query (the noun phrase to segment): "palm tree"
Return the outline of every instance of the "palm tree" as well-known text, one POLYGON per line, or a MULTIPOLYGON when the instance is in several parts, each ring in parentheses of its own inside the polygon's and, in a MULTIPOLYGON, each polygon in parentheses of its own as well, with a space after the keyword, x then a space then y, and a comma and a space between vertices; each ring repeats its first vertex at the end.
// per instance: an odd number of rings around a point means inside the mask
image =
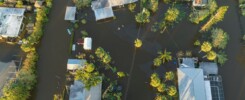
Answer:
POLYGON ((207 42, 204 42, 201 46, 201 51, 205 52, 209 52, 212 48, 212 47, 211 43, 207 42))
POLYGON ((157 73, 153 73, 150 78, 151 78, 150 85, 153 87, 158 87, 161 83, 161 81, 157 73))
POLYGON ((213 51, 209 51, 206 56, 207 56, 207 59, 210 60, 215 60, 217 56, 217 54, 213 51))
POLYGON ((167 90, 167 94, 172 97, 173 97, 175 94, 176 96, 177 90, 175 86, 169 86, 167 90))
POLYGON ((134 43, 135 43, 135 47, 140 48, 142 45, 142 41, 140 39, 136 39, 134 43))
POLYGON ((174 79, 175 76, 173 72, 171 71, 167 72, 166 71, 165 78, 166 82, 168 79, 170 81, 174 79))
POLYGON ((160 52, 158 52, 159 56, 157 57, 161 59, 163 64, 167 61, 167 62, 172 60, 171 52, 167 52, 165 48, 165 50, 164 53, 160 52))
POLYGON ((157 58, 155 58, 153 62, 154 66, 159 67, 162 63, 161 59, 157 58))

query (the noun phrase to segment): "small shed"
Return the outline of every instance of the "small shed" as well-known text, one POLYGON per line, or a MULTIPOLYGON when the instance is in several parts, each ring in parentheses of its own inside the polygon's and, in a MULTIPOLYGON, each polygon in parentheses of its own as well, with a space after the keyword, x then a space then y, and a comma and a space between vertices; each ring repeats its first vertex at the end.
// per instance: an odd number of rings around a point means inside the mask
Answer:
POLYGON ((35 1, 34 7, 38 8, 42 7, 43 3, 43 1, 35 1))
POLYGON ((83 46, 84 50, 91 50, 92 48, 92 38, 88 37, 87 37, 85 38, 84 39, 84 45, 83 46))
POLYGON ((212 74, 217 75, 218 73, 218 68, 217 63, 211 62, 200 62, 199 65, 200 68, 203 69, 204 73, 204 75, 208 75, 212 74))
POLYGON ((75 70, 84 68, 86 61, 87 60, 81 59, 68 59, 67 66, 67 70, 75 70))
POLYGON ((68 6, 66 7, 65 20, 74 21, 75 21, 76 9, 76 7, 68 6))

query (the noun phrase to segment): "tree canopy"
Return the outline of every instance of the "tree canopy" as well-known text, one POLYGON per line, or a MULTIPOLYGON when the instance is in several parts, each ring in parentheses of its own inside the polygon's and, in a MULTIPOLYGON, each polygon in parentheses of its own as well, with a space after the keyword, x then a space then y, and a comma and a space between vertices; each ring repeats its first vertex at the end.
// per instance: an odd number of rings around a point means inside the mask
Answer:
POLYGON ((166 72, 165 76, 165 80, 173 80, 175 76, 173 72, 171 71, 167 72, 166 72))
POLYGON ((157 73, 153 73, 150 78, 151 78, 150 85, 153 87, 158 87, 161 83, 161 81, 157 73))
POLYGON ((136 15, 135 18, 136 22, 141 23, 149 23, 150 21, 150 17, 149 19, 150 15, 150 13, 146 8, 142 8, 144 9, 136 15))
POLYGON ((209 51, 207 54, 207 59, 210 60, 215 60, 217 56, 215 52, 213 51, 209 51))
POLYGON ((83 8, 84 7, 88 7, 90 4, 92 0, 73 0, 73 2, 74 2, 76 7, 79 9, 83 8))
POLYGON ((214 15, 210 18, 208 22, 201 27, 201 28, 202 33, 204 31, 208 31, 212 26, 213 25, 223 20, 225 14, 228 9, 228 6, 221 6, 214 15))
POLYGON ((165 16, 164 20, 170 23, 172 23, 176 21, 177 21, 177 20, 179 16, 180 12, 177 8, 172 7, 170 8, 169 8, 165 14, 165 16))
POLYGON ((201 46, 201 51, 205 52, 209 52, 212 48, 212 45, 208 42, 203 42, 203 44, 201 46))
POLYGON ((142 45, 142 41, 141 40, 137 38, 134 42, 135 47, 140 48, 142 45))
POLYGON ((216 47, 220 49, 225 49, 226 46, 229 39, 229 38, 228 34, 221 29, 219 28, 214 28, 213 30, 212 28, 211 34, 212 32, 211 38, 212 36, 212 43, 213 47, 216 47))
POLYGON ((177 91, 177 90, 175 86, 169 86, 167 90, 167 94, 170 96, 172 96, 176 95, 177 91))

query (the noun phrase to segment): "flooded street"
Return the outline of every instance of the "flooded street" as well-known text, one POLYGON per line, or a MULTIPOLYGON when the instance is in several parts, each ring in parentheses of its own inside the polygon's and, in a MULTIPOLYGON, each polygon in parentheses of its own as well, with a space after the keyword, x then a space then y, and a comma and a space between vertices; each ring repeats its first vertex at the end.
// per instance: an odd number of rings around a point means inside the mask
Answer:
POLYGON ((55 93, 57 93, 62 91, 61 86, 63 86, 64 85, 66 69, 66 64, 69 53, 68 52, 69 42, 69 38, 67 33, 66 32, 66 28, 68 27, 69 23, 65 21, 64 20, 65 11, 67 4, 68 0, 54 0, 54 5, 50 13, 49 17, 49 21, 45 26, 45 30, 44 35, 41 41, 41 44, 38 50, 38 52, 40 56, 40 58, 38 62, 37 71, 38 81, 37 86, 34 90, 31 99, 36 100, 52 100, 54 92, 55 93))
MULTIPOLYGON (((87 19, 87 24, 80 27, 77 33, 75 34, 81 34, 80 31, 85 29, 93 39, 93 49, 94 49, 100 46, 110 53, 117 66, 120 71, 124 71, 128 73, 132 72, 130 75, 129 84, 127 79, 121 80, 125 93, 128 85, 128 89, 126 97, 123 96, 125 100, 152 100, 155 94, 151 89, 148 82, 150 74, 153 72, 151 65, 153 60, 157 55, 157 51, 166 49, 174 55, 180 50, 186 51, 187 50, 197 50, 193 46, 193 42, 197 37, 200 26, 192 24, 186 19, 175 25, 173 29, 169 29, 165 34, 154 33, 150 31, 151 24, 158 20, 162 19, 163 14, 167 8, 160 3, 158 12, 152 16, 151 23, 142 26, 139 37, 143 40, 143 47, 135 50, 133 43, 137 36, 139 26, 135 22, 134 16, 138 11, 133 13, 129 12, 126 6, 116 10, 114 12, 116 19, 108 22, 95 22, 94 14, 90 7, 84 10, 79 13, 87 13, 89 17, 87 19)), ((65 9, 68 4, 68 0, 54 0, 53 7, 50 13, 49 22, 46 24, 45 31, 41 44, 38 50, 40 57, 37 69, 38 79, 38 83, 32 95, 32 100, 52 100, 53 94, 56 93, 61 92, 61 88, 64 85, 66 69, 66 63, 69 56, 68 50, 69 48, 69 37, 65 30, 70 24, 64 20, 65 9)), ((231 36, 226 50, 229 60, 225 65, 219 68, 219 73, 222 75, 225 95, 225 100, 245 100, 245 50, 241 43, 241 30, 237 5, 237 1, 231 0, 224 0, 226 1, 217 0, 220 5, 226 5, 230 6, 223 22, 218 23, 216 26, 222 28, 231 36)), ((162 66, 155 71, 162 73, 167 70, 173 70, 177 67, 169 63, 162 66)), ((242 17, 241 20, 243 29, 245 29, 245 17, 242 17)), ((79 38, 79 35, 76 36, 75 40, 79 38)))

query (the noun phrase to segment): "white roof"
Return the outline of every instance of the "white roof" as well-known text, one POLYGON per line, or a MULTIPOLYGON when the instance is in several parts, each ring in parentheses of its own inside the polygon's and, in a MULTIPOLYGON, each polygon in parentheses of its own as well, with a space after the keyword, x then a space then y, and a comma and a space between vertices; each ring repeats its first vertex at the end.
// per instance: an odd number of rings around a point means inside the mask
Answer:
POLYGON ((177 68, 178 81, 179 95, 179 100, 206 100, 205 84, 204 81, 203 71, 202 69, 194 68, 177 68))
POLYGON ((90 90, 85 89, 84 84, 80 81, 74 81, 74 85, 71 85, 70 90, 69 100, 101 100, 101 96, 102 92, 101 91, 102 87, 102 83, 100 83, 96 86, 90 88, 90 90))
POLYGON ((96 20, 97 21, 99 20, 113 17, 114 15, 112 8, 113 7, 122 5, 132 3, 137 1, 139 0, 95 0, 97 1, 93 1, 91 6, 95 14, 96 20))
POLYGON ((82 59, 68 59, 67 66, 67 70, 74 70, 83 68, 85 66, 86 60, 82 59))
POLYGON ((84 43, 83 48, 86 50, 91 50, 92 48, 92 38, 88 37, 87 37, 85 38, 84 39, 84 43))
POLYGON ((212 96, 211 89, 210 81, 209 80, 205 80, 205 88, 207 100, 212 100, 212 96))
POLYGON ((67 6, 66 9, 65 20, 75 20, 76 8, 77 7, 73 7, 67 6))
POLYGON ((94 11, 96 19, 96 21, 108 18, 114 17, 114 15, 113 11, 111 7, 104 7, 106 8, 95 9, 94 11))
POLYGON ((7 37, 17 37, 21 28, 21 26, 24 16, 25 9, 21 8, 12 8, 0 7, 0 36, 7 37))

